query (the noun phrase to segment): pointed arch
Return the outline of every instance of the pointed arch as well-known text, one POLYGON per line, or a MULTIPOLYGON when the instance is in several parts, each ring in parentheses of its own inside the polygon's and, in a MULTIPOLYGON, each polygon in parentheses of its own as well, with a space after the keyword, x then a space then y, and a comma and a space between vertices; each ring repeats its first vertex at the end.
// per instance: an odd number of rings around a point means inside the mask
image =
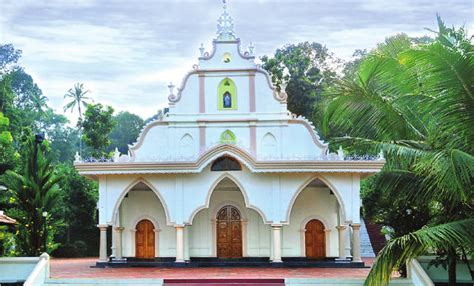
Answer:
POLYGON ((221 181, 227 178, 237 185, 244 199, 245 207, 253 210, 257 212, 260 216, 265 224, 270 224, 271 222, 267 218, 263 211, 259 209, 259 208, 255 206, 250 204, 249 201, 246 190, 238 180, 229 172, 225 172, 225 173, 218 177, 211 185, 208 191, 204 204, 196 208, 191 214, 188 219, 186 223, 192 225, 194 218, 198 212, 204 209, 208 209, 210 207, 210 203, 211 197, 216 188, 221 181))
POLYGON ((227 77, 226 77, 219 83, 217 93, 218 91, 218 97, 217 95, 218 101, 218 110, 236 110, 237 108, 237 90, 234 81, 227 77))
POLYGON ((220 143, 225 144, 236 144, 237 142, 235 134, 232 131, 228 129, 221 133, 220 138, 220 143))
POLYGON ((185 157, 189 157, 193 155, 192 149, 194 141, 193 137, 188 133, 185 133, 181 138, 179 142, 179 149, 180 155, 185 157))
POLYGON ((165 201, 157 189, 149 182, 145 179, 141 177, 139 177, 130 183, 120 194, 118 198, 115 203, 112 213, 112 218, 111 222, 115 224, 120 206, 123 200, 127 193, 135 187, 138 183, 142 183, 146 185, 157 197, 161 204, 164 210, 166 222, 167 225, 173 225, 170 220, 170 216, 168 208, 165 201))
POLYGON ((276 146, 277 142, 276 138, 275 137, 271 132, 268 132, 263 136, 262 140, 262 144, 265 146, 276 146))
POLYGON ((345 206, 344 201, 341 195, 338 191, 328 180, 321 176, 314 176, 316 177, 311 177, 307 180, 301 185, 293 196, 287 207, 285 219, 285 223, 289 223, 290 222, 290 218, 291 212, 296 201, 301 192, 305 190, 308 185, 312 182, 317 179, 324 183, 333 193, 335 196, 338 202, 341 211, 341 215, 342 215, 341 221, 345 221, 347 216, 346 215, 345 206))

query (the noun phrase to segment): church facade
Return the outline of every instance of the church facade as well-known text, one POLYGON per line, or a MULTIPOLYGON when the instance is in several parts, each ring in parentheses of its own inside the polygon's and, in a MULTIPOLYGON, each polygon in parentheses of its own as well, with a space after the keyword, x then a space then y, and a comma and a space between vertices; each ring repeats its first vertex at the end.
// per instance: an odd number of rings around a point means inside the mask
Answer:
POLYGON ((196 258, 262 258, 275 263, 294 257, 314 259, 350 259, 354 262, 360 262, 360 180, 381 170, 385 162, 384 158, 360 159, 346 158, 342 150, 335 154, 328 151, 328 145, 321 140, 309 121, 288 111, 284 89, 275 89, 266 71, 256 64, 253 45, 243 52, 239 40, 234 34, 232 21, 225 8, 219 20, 217 37, 210 52, 201 47, 198 62, 185 77, 179 89, 170 84, 169 111, 145 127, 127 155, 117 154, 110 160, 83 160, 77 155, 75 165, 80 174, 98 180, 99 200, 100 262, 104 263, 110 260, 172 258, 177 263, 185 263, 196 258), (111 246, 107 242, 107 231, 112 228, 111 246), (107 256, 107 247, 112 247, 112 257, 107 256))

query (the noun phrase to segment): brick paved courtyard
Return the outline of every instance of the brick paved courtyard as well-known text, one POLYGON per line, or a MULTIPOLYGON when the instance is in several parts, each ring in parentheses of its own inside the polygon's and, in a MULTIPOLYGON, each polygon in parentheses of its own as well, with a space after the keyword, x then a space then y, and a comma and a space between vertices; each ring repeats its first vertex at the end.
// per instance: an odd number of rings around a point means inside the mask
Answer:
MULTIPOLYGON (((94 265, 98 258, 82 258, 64 259, 52 258, 51 263, 51 278, 161 278, 165 279, 180 278, 210 279, 215 278, 365 278, 370 270, 369 268, 350 269, 346 268, 239 268, 154 268, 144 267, 122 268, 91 268, 90 266, 94 265)), ((364 258, 364 262, 370 266, 373 262, 373 258, 364 258)))

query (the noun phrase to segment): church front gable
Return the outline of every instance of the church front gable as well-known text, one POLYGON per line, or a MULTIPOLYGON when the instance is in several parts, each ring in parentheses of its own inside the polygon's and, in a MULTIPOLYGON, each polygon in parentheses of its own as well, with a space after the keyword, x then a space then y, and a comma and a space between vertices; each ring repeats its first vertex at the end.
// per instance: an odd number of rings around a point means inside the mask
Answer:
MULTIPOLYGON (((360 221, 360 179, 381 170, 385 162, 382 154, 377 158, 346 157, 342 148, 335 153, 329 153, 327 144, 320 140, 311 121, 287 111, 285 90, 279 91, 273 86, 268 73, 255 63, 254 47, 251 43, 245 51, 234 33, 232 21, 224 7, 224 12, 219 21, 218 34, 209 52, 201 46, 199 61, 186 76, 179 88, 170 83, 169 108, 161 117, 145 126, 136 142, 130 146, 128 154, 115 153, 111 159, 82 159, 78 153, 74 162, 79 173, 99 181, 99 225, 102 241, 107 241, 107 226, 114 226, 112 256, 119 259, 123 256, 145 258, 175 256, 178 263, 197 257, 237 258, 246 256, 269 257, 274 262, 281 262, 281 255, 320 258, 339 256, 343 260, 343 233, 350 225, 357 233, 360 221)), ((101 243, 100 261, 107 261, 107 252, 101 243)))

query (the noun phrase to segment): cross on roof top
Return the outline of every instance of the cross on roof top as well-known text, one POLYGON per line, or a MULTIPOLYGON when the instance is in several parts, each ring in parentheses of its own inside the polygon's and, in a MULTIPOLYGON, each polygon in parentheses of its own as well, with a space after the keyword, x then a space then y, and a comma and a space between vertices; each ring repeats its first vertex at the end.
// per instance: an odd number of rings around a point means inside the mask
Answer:
POLYGON ((217 27, 218 28, 217 33, 217 40, 234 40, 236 39, 234 31, 233 18, 228 14, 227 9, 226 1, 224 0, 223 1, 223 12, 216 22, 218 22, 217 27))

